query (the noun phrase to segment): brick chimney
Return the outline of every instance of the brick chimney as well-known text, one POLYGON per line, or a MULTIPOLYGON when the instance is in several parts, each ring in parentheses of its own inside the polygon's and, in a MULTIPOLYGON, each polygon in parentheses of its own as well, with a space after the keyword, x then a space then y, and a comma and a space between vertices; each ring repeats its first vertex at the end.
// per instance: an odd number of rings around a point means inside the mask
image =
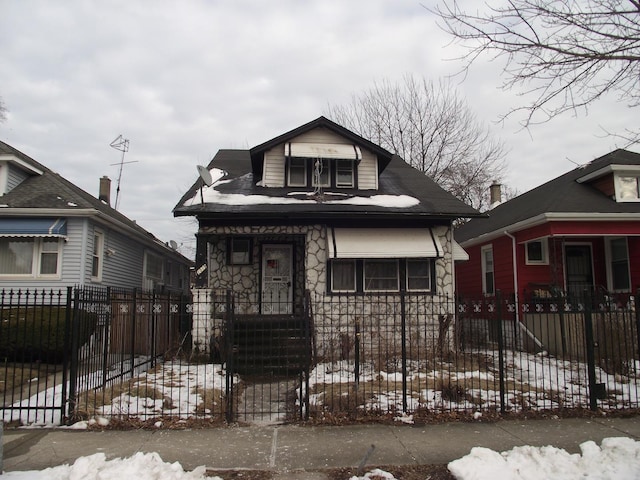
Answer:
POLYGON ((108 205, 110 205, 110 193, 111 181, 108 176, 104 176, 100 178, 99 190, 99 194, 98 199, 102 201, 108 205))
POLYGON ((490 204, 491 208, 494 206, 496 206, 501 203, 501 184, 498 183, 494 181, 491 185, 490 188, 490 204))

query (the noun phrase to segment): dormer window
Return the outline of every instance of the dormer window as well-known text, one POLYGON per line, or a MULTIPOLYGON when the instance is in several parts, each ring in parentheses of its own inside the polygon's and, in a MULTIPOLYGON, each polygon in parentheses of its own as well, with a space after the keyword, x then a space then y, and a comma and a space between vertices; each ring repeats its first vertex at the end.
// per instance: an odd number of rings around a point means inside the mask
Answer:
POLYGON ((354 170, 355 162, 348 160, 336 160, 336 187, 341 188, 354 188, 354 170))
POLYGON ((629 201, 638 201, 640 198, 640 188, 639 179, 640 177, 636 176, 627 176, 621 175, 617 177, 616 186, 618 201, 624 202, 629 201))
POLYGON ((302 158, 290 158, 288 164, 288 185, 290 186, 303 187, 307 185, 307 163, 306 159, 302 158))
POLYGON ((362 158, 362 152, 358 146, 346 144, 331 144, 293 142, 285 144, 286 172, 287 186, 294 187, 312 186, 317 187, 354 188, 356 184, 356 166, 362 158))

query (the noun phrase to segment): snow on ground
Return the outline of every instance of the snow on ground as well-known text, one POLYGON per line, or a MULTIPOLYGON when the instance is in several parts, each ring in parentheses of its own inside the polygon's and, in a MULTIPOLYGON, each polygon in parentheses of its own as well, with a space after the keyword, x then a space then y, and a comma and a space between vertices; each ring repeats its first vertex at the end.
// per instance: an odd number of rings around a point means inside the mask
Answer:
POLYGON ((98 453, 90 456, 78 458, 72 465, 62 465, 39 471, 6 472, 2 475, 2 479, 15 480, 120 480, 125 479, 148 480, 212 480, 222 480, 218 477, 205 477, 206 469, 203 465, 190 472, 185 472, 179 462, 169 463, 163 461, 157 453, 138 453, 125 459, 106 460, 105 453, 98 453))
MULTIPOLYGON (((146 419, 167 415, 184 419, 215 414, 225 388, 225 371, 222 365, 166 362, 145 373, 133 368, 134 379, 130 380, 128 389, 107 400, 104 406, 98 405, 94 413, 97 417, 128 416, 146 419)), ((419 408, 435 412, 456 411, 484 411, 499 408, 500 400, 497 352, 466 352, 466 370, 457 371, 455 363, 414 361, 407 361, 407 413, 415 413, 419 408), (477 366, 469 370, 474 361, 477 366)), ((578 408, 587 406, 589 397, 587 366, 582 362, 561 360, 549 355, 509 351, 505 351, 505 399, 510 410, 517 411, 524 408, 541 409, 578 408)), ((368 394, 359 407, 363 410, 389 412, 403 411, 402 378, 398 363, 391 359, 387 362, 386 370, 376 370, 372 362, 360 362, 358 381, 368 394)), ((41 426, 60 425, 61 399, 62 385, 58 385, 13 406, 23 408, 3 410, 0 417, 6 422, 19 420, 22 425, 41 426), (49 410, 25 408, 46 405, 49 410)), ((330 385, 352 386, 356 384, 355 365, 353 361, 342 361, 317 364, 310 374, 310 405, 321 410, 331 398, 330 385)), ((598 401, 598 407, 616 409, 637 407, 639 402, 640 365, 630 365, 629 375, 611 375, 596 367, 596 380, 606 384, 607 399, 598 401)), ((92 388, 94 380, 88 375, 80 381, 79 388, 81 392, 92 388)), ((123 378, 113 381, 124 383, 133 376, 129 374, 123 378)), ((342 395, 346 395, 349 389, 344 387, 342 395)), ((240 382, 237 376, 233 383, 240 382)))
MULTIPOLYGON (((536 409, 578 408, 587 406, 589 395, 587 365, 577 361, 566 361, 544 354, 532 354, 524 352, 504 351, 506 386, 505 400, 512 410, 519 410, 526 407, 536 409)), ((487 360, 489 371, 477 369, 457 372, 454 365, 434 363, 430 370, 423 362, 407 361, 407 381, 409 389, 408 410, 413 412, 418 406, 433 411, 493 409, 500 407, 500 393, 498 389, 498 352, 476 352, 487 360), (451 392, 443 392, 440 387, 444 384, 459 386, 463 394, 451 399, 451 392)), ((371 382, 379 389, 363 408, 383 411, 402 410, 402 395, 394 387, 403 380, 399 372, 374 371, 372 364, 363 362, 360 366, 360 383, 371 382)), ((639 404, 639 369, 631 369, 628 376, 610 375, 596 366, 596 381, 605 383, 608 396, 606 400, 598 402, 600 407, 626 408, 635 407, 639 404)), ((322 386, 332 384, 353 384, 355 379, 353 362, 340 361, 329 364, 318 364, 310 374, 310 384, 313 393, 310 397, 310 404, 319 407, 323 406, 322 386)))
MULTIPOLYGON (((581 443, 579 454, 570 454, 564 450, 549 446, 540 447, 520 446, 501 453, 482 447, 473 448, 468 455, 449 463, 449 470, 459 480, 493 480, 498 479, 521 480, 573 480, 577 479, 618 480, 640 480, 640 442, 624 437, 604 438, 600 446, 592 441, 581 443)), ((138 453, 126 459, 106 460, 105 454, 99 453, 86 457, 80 457, 71 465, 63 465, 39 471, 9 472, 2 475, 2 479, 13 480, 74 480, 79 479, 120 480, 124 478, 135 478, 141 480, 166 480, 179 479, 192 480, 210 478, 221 480, 220 477, 206 477, 204 465, 186 473, 178 462, 170 464, 163 461, 157 453, 138 453)), ((394 480, 393 474, 375 468, 361 477, 353 477, 349 480, 385 479, 394 480)))

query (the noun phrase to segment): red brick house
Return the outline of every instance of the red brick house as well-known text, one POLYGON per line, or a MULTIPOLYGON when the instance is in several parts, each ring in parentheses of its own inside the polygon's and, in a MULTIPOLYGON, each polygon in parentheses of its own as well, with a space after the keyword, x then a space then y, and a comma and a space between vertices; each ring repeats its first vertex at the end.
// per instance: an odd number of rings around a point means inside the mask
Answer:
POLYGON ((633 292, 640 288, 640 154, 619 149, 594 160, 521 195, 499 205, 490 211, 487 218, 475 218, 456 230, 455 238, 469 254, 469 260, 456 265, 457 293, 469 296, 492 295, 499 290, 506 295, 516 293, 520 299, 549 296, 556 293, 577 294, 587 289, 609 292, 633 292))

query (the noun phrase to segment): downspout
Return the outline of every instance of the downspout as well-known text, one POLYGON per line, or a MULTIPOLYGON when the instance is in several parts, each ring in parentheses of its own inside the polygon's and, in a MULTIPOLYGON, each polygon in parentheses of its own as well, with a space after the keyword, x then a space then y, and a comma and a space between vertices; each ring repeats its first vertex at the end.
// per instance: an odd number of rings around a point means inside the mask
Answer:
POLYGON ((518 310, 519 302, 518 282, 517 267, 516 242, 516 237, 505 230, 504 234, 510 238, 512 242, 512 250, 513 272, 514 294, 515 303, 516 307, 515 311, 516 315, 516 321, 520 322, 519 315, 519 308, 518 310))
POLYGON ((517 324, 536 345, 542 350, 544 350, 544 346, 542 343, 526 326, 520 319, 519 298, 518 285, 517 266, 516 243, 516 238, 505 229, 504 234, 512 240, 512 255, 513 267, 514 289, 515 311, 515 316, 517 324))

